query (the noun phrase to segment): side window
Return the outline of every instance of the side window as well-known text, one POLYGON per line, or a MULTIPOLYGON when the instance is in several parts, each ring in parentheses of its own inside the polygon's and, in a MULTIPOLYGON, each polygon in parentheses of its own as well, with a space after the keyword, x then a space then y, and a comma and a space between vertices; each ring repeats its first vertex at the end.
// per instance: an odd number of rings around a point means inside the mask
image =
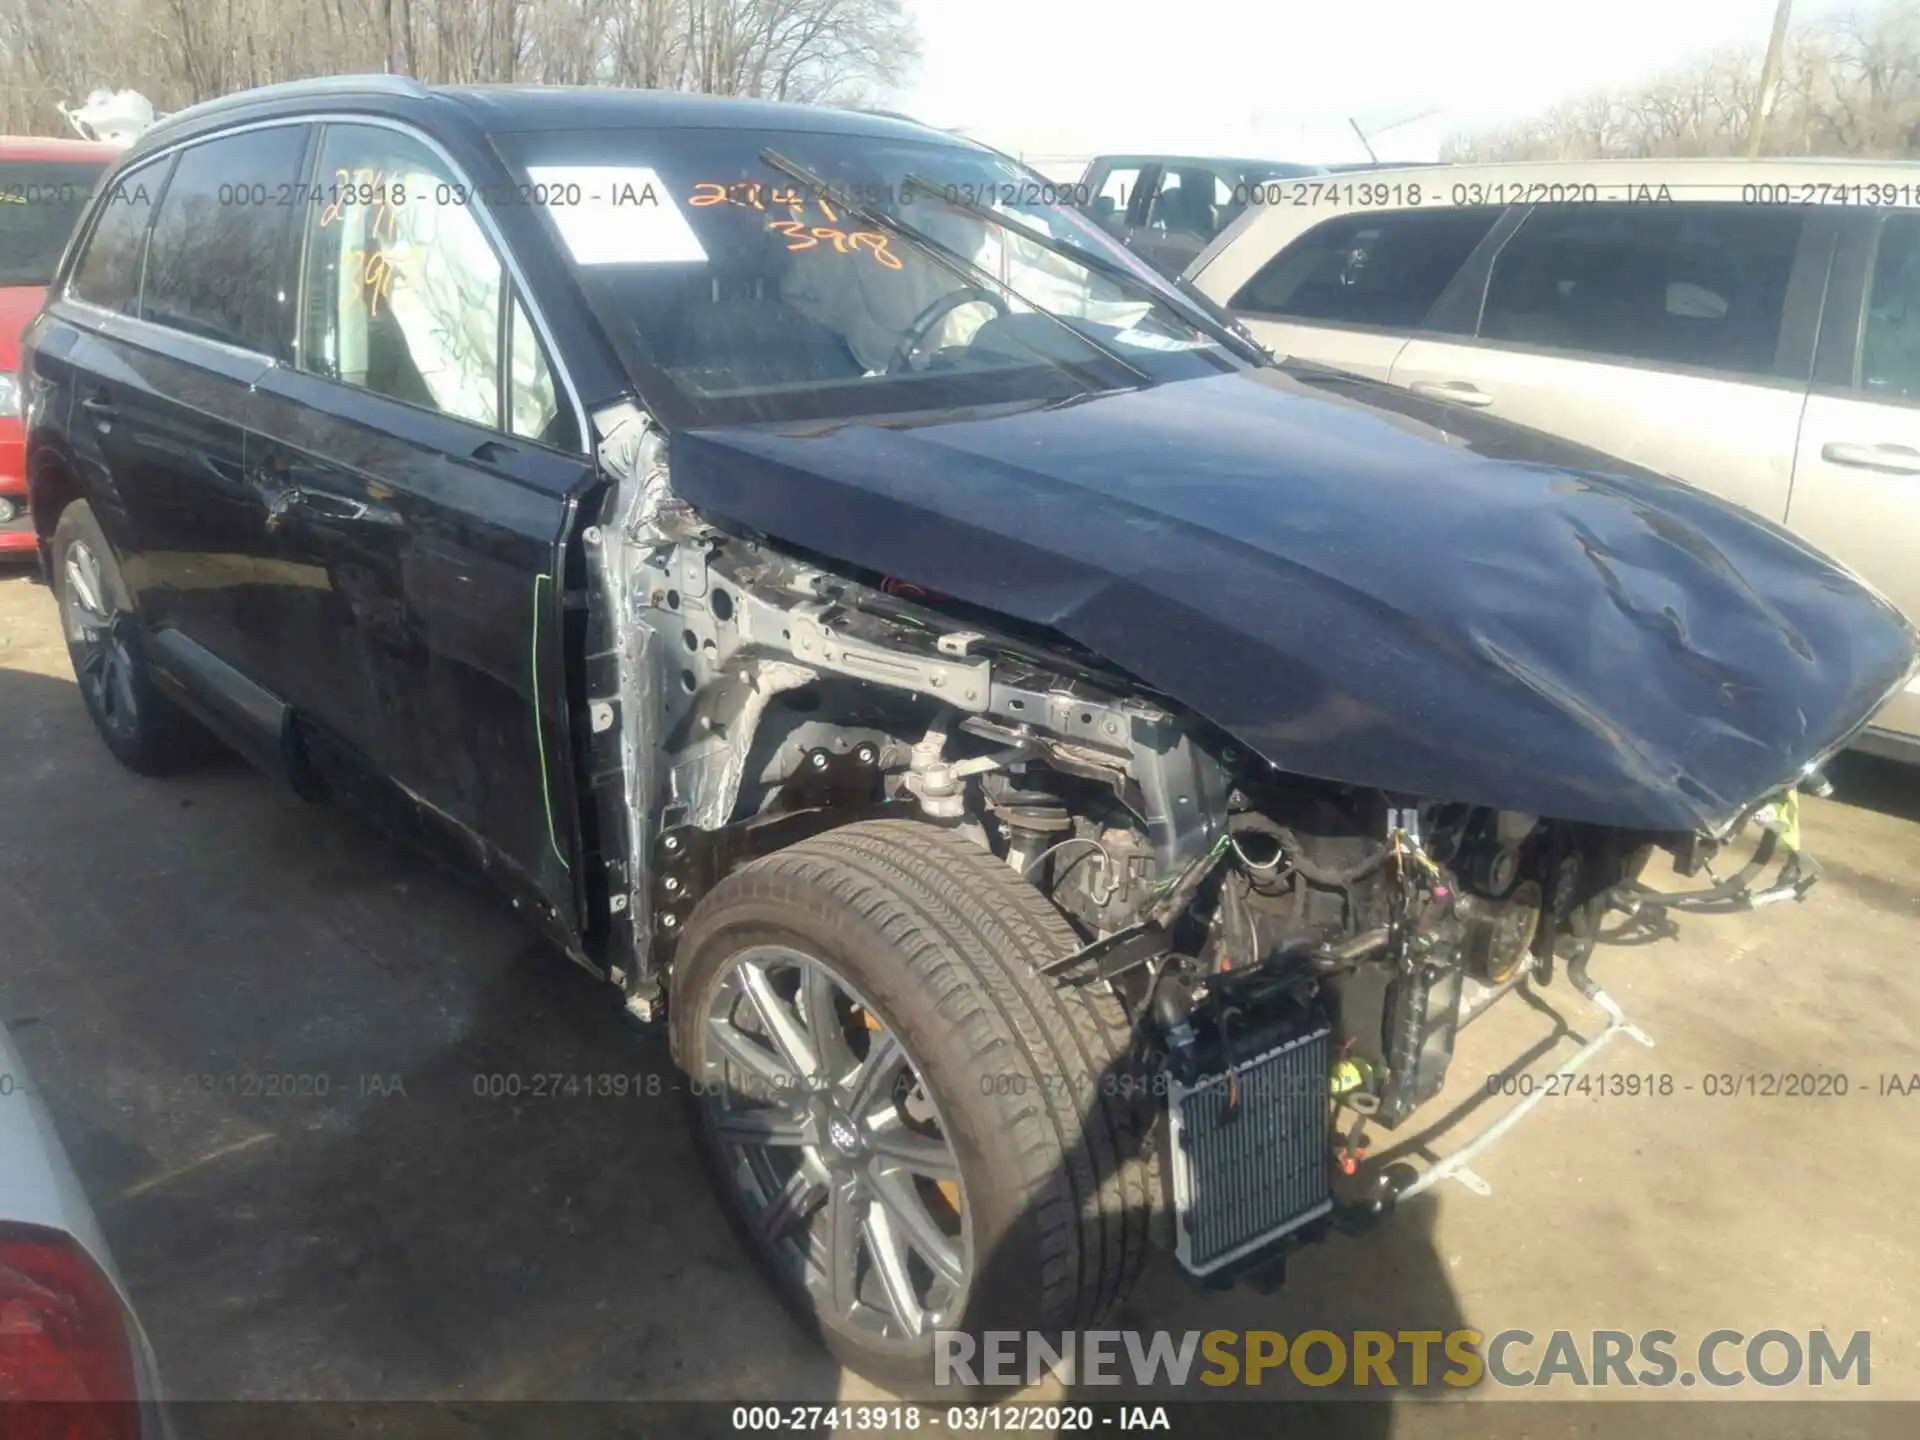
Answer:
POLYGON ((1791 271, 1803 221, 1797 208, 1683 203, 1652 205, 1582 205, 1535 209, 1504 246, 1492 269, 1479 334, 1485 338, 1661 363, 1697 366, 1738 373, 1765 374, 1773 370, 1791 271))
POLYGON ((455 201, 454 179, 438 156, 411 136, 371 126, 329 125, 315 178, 322 203, 311 208, 306 223, 305 307, 298 354, 301 367, 335 380, 484 426, 500 427, 502 266, 472 210, 455 201))
POLYGON ((149 223, 172 160, 167 159, 133 169, 113 182, 102 198, 99 215, 72 275, 68 289, 75 298, 128 315, 137 314, 149 223))
POLYGON ((1090 212, 1095 220, 1109 229, 1117 228, 1124 223, 1131 201, 1139 183, 1141 168, 1137 163, 1118 166, 1107 170, 1092 198, 1090 212))
POLYGON ((1880 225, 1862 332, 1857 387, 1870 399, 1920 400, 1920 217, 1899 213, 1886 217, 1880 225))
POLYGON ((566 408, 552 369, 538 335, 518 298, 512 301, 509 338, 510 362, 509 427, 512 434, 563 449, 577 450, 580 442, 570 409, 566 408))
POLYGON ((1233 298, 1230 308, 1277 316, 1404 329, 1418 326, 1472 252, 1503 213, 1500 206, 1350 214, 1321 223, 1281 250, 1233 298))
POLYGON ((1211 240, 1220 227, 1219 212, 1216 208, 1216 191, 1230 191, 1211 170, 1195 167, 1164 169, 1146 220, 1149 228, 1158 232, 1211 240))
POLYGON ((154 323, 280 358, 286 355, 291 331, 291 244, 293 209, 276 203, 283 186, 300 178, 310 127, 290 124, 213 139, 182 150, 152 225, 141 306, 142 317, 154 323))

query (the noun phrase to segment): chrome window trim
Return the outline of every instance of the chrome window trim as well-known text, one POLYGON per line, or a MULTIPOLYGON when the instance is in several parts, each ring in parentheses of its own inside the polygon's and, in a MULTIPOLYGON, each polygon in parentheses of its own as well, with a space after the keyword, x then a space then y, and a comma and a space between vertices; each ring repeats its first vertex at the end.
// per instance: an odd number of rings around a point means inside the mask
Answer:
MULTIPOLYGON (((240 123, 172 142, 143 155, 127 173, 191 147, 251 131, 292 126, 352 125, 391 130, 422 144, 446 167, 450 180, 477 197, 481 190, 441 143, 415 125, 382 116, 329 109, 240 123)), ((562 449, 514 435, 506 425, 491 426, 509 437, 557 453, 591 458, 593 429, 550 324, 532 294, 523 271, 485 204, 471 198, 466 206, 478 215, 479 224, 536 328, 573 411, 580 448, 562 449)), ((278 367, 276 358, 98 307, 71 294, 71 274, 61 287, 60 300, 121 321, 175 335, 278 367)), ((302 229, 299 274, 304 278, 306 234, 302 229)), ((315 372, 299 369, 298 373, 326 379, 315 372)), ((297 296, 298 307, 304 309, 305 295, 297 296)))
POLYGON ((204 346, 233 357, 259 362, 267 368, 281 368, 282 362, 276 357, 241 346, 199 335, 104 307, 70 294, 60 296, 61 303, 98 317, 103 321, 116 322, 156 334, 185 340, 193 344, 204 346))

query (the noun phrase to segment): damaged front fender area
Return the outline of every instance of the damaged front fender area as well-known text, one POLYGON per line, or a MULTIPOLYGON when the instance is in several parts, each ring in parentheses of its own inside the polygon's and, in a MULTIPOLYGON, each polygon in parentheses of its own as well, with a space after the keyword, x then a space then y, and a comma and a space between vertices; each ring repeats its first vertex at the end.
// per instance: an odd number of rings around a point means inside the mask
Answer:
POLYGON ((1044 627, 1179 702, 1292 774, 1634 830, 1723 833, 1742 811, 1848 741, 1915 672, 1915 632, 1879 595, 1781 528, 1679 484, 1584 453, 1577 468, 1541 463, 1548 438, 1457 411, 1400 413, 1411 401, 1380 386, 1363 405, 1273 371, 1096 395, 1069 405, 690 433, 675 450, 675 490, 705 512, 864 572, 893 576, 1020 624, 1044 627))

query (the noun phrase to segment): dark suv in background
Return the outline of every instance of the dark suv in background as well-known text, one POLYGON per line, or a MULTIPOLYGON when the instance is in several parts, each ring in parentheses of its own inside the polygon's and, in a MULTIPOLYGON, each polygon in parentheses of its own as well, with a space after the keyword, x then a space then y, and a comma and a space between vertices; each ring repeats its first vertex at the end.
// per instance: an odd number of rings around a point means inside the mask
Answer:
MULTIPOLYGON (((383 76, 243 93, 162 121, 107 176, 28 336, 22 372, 35 526, 85 703, 109 749, 139 772, 174 769, 217 734, 305 796, 342 796, 473 865, 643 1024, 665 1023, 721 1203, 785 1299, 854 1365, 891 1381, 925 1374, 940 1330, 1082 1328, 1114 1312, 1157 1237, 1191 1275, 1224 1281, 1444 1174, 1363 1165, 1372 1127, 1396 1127, 1441 1089, 1460 1027, 1527 977, 1563 973, 1627 1028, 1584 967, 1607 904, 1671 905, 1635 879, 1655 846, 1695 873, 1751 818, 1784 850, 1774 896, 1804 890, 1793 790, 1914 671, 1914 634, 1886 602, 1816 553, 1733 507, 1562 443, 1334 371, 1284 366, 996 152, 906 122, 841 111, 645 92, 437 89, 383 76)), ((1763 882, 1750 864, 1707 895, 1725 903, 1763 882)))
POLYGON ((1115 155, 1097 157, 1089 163, 1076 191, 1077 202, 1099 223, 1165 275, 1175 278, 1251 204, 1265 202, 1267 186, 1278 180, 1327 173, 1320 165, 1239 158, 1163 155, 1115 155))

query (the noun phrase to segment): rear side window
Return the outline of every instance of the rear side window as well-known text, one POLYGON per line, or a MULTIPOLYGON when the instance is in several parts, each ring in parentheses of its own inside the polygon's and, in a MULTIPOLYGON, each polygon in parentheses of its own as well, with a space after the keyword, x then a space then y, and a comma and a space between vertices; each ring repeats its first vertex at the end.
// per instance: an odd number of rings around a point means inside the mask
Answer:
POLYGON ((214 139, 182 151, 155 218, 149 247, 141 313, 145 319, 183 332, 281 358, 289 351, 293 305, 289 281, 294 208, 277 202, 300 177, 309 127, 296 125, 268 128, 214 139))
POLYGON ((139 167, 118 177, 101 200, 100 211, 69 283, 70 293, 76 298, 126 315, 138 313, 142 270, 149 223, 170 164, 170 159, 139 167))
MULTIPOLYGON (((500 427, 502 266, 473 211, 460 201, 466 192, 435 153, 410 136, 374 126, 329 125, 325 136, 316 186, 330 203, 313 209, 306 221, 306 300, 300 349, 302 367, 340 382, 488 427, 500 427)), ((536 380, 528 364, 528 400, 515 396, 516 412, 532 405, 536 380)))
POLYGON ((1212 169, 1188 166, 1167 168, 1162 171, 1147 217, 1148 228, 1162 233, 1209 241, 1222 229, 1225 214, 1233 206, 1232 186, 1212 169))
POLYGON ((1493 266, 1479 333, 1484 338, 1646 361, 1753 374, 1772 373, 1802 218, 1797 208, 1684 203, 1651 205, 1585 205, 1536 208, 1503 247, 1493 266))
POLYGON ((1141 166, 1137 163, 1125 163, 1108 169, 1096 177, 1100 185, 1089 199, 1088 212, 1100 223, 1110 229, 1116 229, 1124 222, 1140 180, 1141 166))
POLYGON ((63 249, 105 165, 0 160, 0 286, 45 286, 51 282, 63 249))
POLYGON ((1351 214, 1321 223, 1281 250, 1232 298, 1232 309, 1300 319, 1397 328, 1418 327, 1463 264, 1502 214, 1502 206, 1351 214))

